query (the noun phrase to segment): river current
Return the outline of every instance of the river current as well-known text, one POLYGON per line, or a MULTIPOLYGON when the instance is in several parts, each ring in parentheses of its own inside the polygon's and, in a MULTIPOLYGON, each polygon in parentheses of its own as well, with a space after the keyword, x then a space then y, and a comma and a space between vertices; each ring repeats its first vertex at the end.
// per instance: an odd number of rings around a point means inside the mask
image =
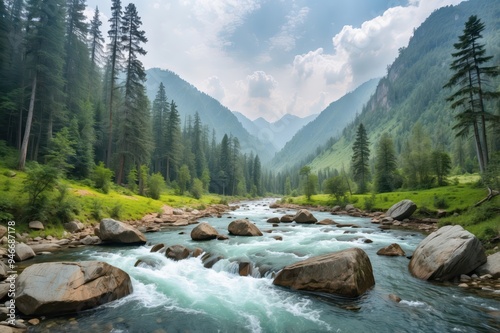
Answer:
POLYGON ((454 286, 445 286, 415 279, 408 271, 409 260, 405 257, 387 257, 375 255, 378 249, 397 242, 409 256, 424 237, 418 232, 395 230, 382 231, 368 219, 345 216, 334 216, 326 212, 312 212, 318 220, 330 218, 337 222, 354 224, 358 228, 281 223, 277 228, 266 222, 268 218, 296 212, 269 208, 270 200, 243 202, 239 208, 218 218, 205 218, 200 220, 211 224, 222 234, 227 234, 227 226, 233 219, 248 218, 264 232, 263 237, 245 237, 233 236, 223 241, 193 242, 189 235, 194 225, 147 234, 148 244, 183 245, 190 248, 200 247, 206 252, 223 258, 211 268, 204 268, 201 258, 191 258, 180 261, 173 261, 158 253, 150 253, 151 245, 132 247, 94 246, 38 257, 36 261, 69 261, 100 260, 121 268, 132 277, 134 292, 125 298, 73 316, 42 320, 40 325, 30 328, 30 332, 168 333, 183 332, 407 332, 500 332, 500 302, 491 298, 485 298, 454 286), (376 285, 362 297, 352 300, 320 294, 295 291, 272 285, 273 274, 285 266, 310 257, 346 249, 356 246, 366 251, 372 263, 376 285), (251 276, 239 276, 238 262, 251 262, 251 276), (145 259, 155 264, 134 266, 138 259, 145 259), (403 300, 397 303, 389 299, 389 294, 396 294, 403 300), (273 236, 281 236, 283 240, 277 240, 273 236), (365 239, 370 239, 373 243, 365 243, 365 239))

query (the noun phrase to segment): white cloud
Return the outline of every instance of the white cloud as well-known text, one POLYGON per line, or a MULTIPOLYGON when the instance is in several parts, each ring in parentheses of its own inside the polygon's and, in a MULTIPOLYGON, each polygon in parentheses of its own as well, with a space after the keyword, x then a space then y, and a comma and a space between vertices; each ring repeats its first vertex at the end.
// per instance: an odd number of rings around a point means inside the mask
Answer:
POLYGON ((269 98, 273 90, 277 87, 277 83, 275 79, 274 79, 272 75, 268 75, 262 71, 256 71, 252 74, 247 76, 248 88, 248 98, 269 98))
MULTIPOLYGON (((341 95, 362 83, 372 78, 385 75, 386 67, 397 57, 399 48, 407 45, 415 27, 419 26, 434 10, 445 5, 456 4, 463 0, 412 0, 407 7, 397 6, 386 10, 383 14, 363 23, 360 28, 348 25, 344 26, 340 32, 332 38, 334 52, 326 55, 321 48, 295 57, 293 64, 294 72, 300 79, 318 80, 322 75, 323 85, 333 85, 342 90, 341 95)), ((319 86, 322 82, 316 82, 319 86)))
POLYGON ((306 20, 310 9, 307 7, 303 7, 299 9, 294 8, 291 12, 286 18, 287 19, 286 23, 282 26, 279 33, 270 39, 271 49, 278 49, 286 51, 291 51, 296 45, 296 40, 300 35, 300 27, 306 20))
MULTIPOLYGON (((146 68, 157 67, 172 70, 190 83, 219 100, 232 110, 242 112, 251 118, 263 116, 269 120, 276 120, 287 112, 301 116, 319 112, 327 105, 370 78, 384 75, 387 67, 397 56, 399 47, 406 46, 414 28, 419 26, 434 10, 445 5, 456 4, 462 0, 409 0, 408 6, 391 8, 379 16, 367 21, 360 26, 334 27, 333 22, 327 22, 334 30, 324 31, 324 36, 331 33, 331 45, 318 44, 306 52, 293 51, 305 45, 301 38, 302 32, 307 26, 319 23, 312 21, 314 14, 312 9, 295 5, 291 2, 283 2, 287 15, 275 18, 284 24, 276 29, 276 33, 266 40, 255 37, 256 52, 251 59, 237 52, 228 53, 228 46, 239 47, 230 43, 232 35, 239 27, 251 28, 258 24, 251 15, 264 8, 266 3, 259 0, 156 0, 137 2, 138 11, 143 21, 143 28, 149 41, 145 47, 148 52, 142 60, 146 68), (271 67, 280 52, 292 56, 281 65, 271 67)), ((90 10, 86 15, 91 18, 96 4, 102 12, 103 35, 107 35, 107 17, 110 7, 102 5, 102 0, 87 0, 90 10)))
POLYGON ((225 89, 219 77, 215 76, 212 76, 208 78, 206 88, 206 92, 211 96, 219 101, 224 99, 225 95, 225 89))

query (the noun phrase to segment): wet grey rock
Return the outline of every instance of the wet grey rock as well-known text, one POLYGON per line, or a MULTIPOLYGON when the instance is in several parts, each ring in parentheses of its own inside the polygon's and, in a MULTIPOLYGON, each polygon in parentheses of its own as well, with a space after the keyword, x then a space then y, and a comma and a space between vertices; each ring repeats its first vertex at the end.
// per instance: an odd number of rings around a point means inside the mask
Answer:
POLYGON ((132 284, 129 275, 120 269, 103 262, 93 261, 86 261, 82 262, 58 262, 35 264, 28 267, 18 276, 17 287, 16 305, 19 311, 28 316, 49 315, 58 315, 77 312, 95 307, 120 298, 132 293, 132 284))
POLYGON ((399 202, 395 204, 387 211, 386 215, 396 220, 402 221, 403 220, 410 217, 416 210, 418 206, 412 201, 407 199, 399 202))
POLYGON ((469 274, 487 261, 484 249, 480 241, 475 236, 458 225, 453 226, 446 226, 441 228, 427 236, 418 246, 414 252, 411 260, 409 264, 409 269, 412 275, 418 278, 426 280, 439 280, 443 281, 450 280, 463 274, 469 274))

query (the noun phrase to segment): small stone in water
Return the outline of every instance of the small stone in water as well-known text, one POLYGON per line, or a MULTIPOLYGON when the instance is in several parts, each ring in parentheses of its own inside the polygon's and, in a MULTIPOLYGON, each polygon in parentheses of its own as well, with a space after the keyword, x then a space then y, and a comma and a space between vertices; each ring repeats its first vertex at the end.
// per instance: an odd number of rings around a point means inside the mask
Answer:
POLYGON ((463 288, 468 288, 469 287, 468 284, 464 283, 462 283, 458 285, 458 287, 463 288))

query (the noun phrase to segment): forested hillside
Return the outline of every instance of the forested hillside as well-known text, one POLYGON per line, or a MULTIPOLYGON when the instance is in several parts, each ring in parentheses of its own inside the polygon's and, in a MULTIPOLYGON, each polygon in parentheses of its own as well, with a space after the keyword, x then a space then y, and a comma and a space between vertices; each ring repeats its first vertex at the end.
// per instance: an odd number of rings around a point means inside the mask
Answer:
POLYGON ((248 153, 258 154, 263 161, 267 161, 273 156, 275 151, 264 142, 256 137, 251 135, 241 124, 233 113, 226 107, 213 98, 200 91, 195 87, 181 78, 176 74, 170 71, 156 68, 146 70, 147 77, 146 86, 148 97, 153 100, 160 84, 163 83, 165 90, 166 96, 169 101, 174 101, 177 106, 182 124, 193 120, 194 115, 198 113, 202 123, 215 131, 217 140, 220 141, 225 134, 231 135, 239 139, 242 151, 248 153))
MULTIPOLYGON (((449 6, 437 10, 417 29, 406 48, 401 48, 399 56, 389 68, 388 73, 378 84, 377 89, 355 121, 345 128, 334 144, 327 147, 310 164, 313 170, 338 169, 351 165, 352 145, 359 124, 363 123, 367 131, 371 152, 374 157, 376 145, 384 132, 392 137, 399 160, 399 167, 403 167, 403 155, 411 151, 411 141, 416 123, 420 124, 425 140, 429 140, 429 149, 443 150, 451 155, 453 166, 457 172, 477 172, 477 160, 471 137, 472 133, 460 139, 455 137, 457 132, 452 128, 456 124, 455 113, 451 108, 450 104, 446 99, 453 91, 443 87, 451 77, 450 65, 453 59, 451 54, 456 51, 453 46, 464 29, 464 24, 471 15, 477 15, 486 26, 480 43, 485 44, 486 54, 494 56, 489 65, 500 65, 500 2, 493 0, 470 0, 453 7, 449 6)), ((489 128, 489 147, 492 152, 500 150, 499 129, 493 126, 489 128)), ((499 90, 499 81, 490 81, 487 85, 488 89, 499 90)), ((489 103, 489 110, 499 115, 499 105, 489 103)))
MULTIPOLYGON (((16 212, 35 219, 42 216, 49 196, 54 199, 58 180, 65 178, 81 181, 107 192, 112 180, 124 190, 157 198, 166 184, 180 194, 188 192, 196 198, 208 192, 233 195, 262 194, 266 191, 262 181, 261 157, 259 151, 271 156, 272 150, 260 148, 257 140, 249 135, 230 111, 171 72, 154 69, 146 72, 140 59, 147 53, 148 39, 142 27, 142 21, 135 5, 131 3, 124 8, 119 0, 110 0, 111 12, 106 40, 102 27, 102 16, 96 7, 90 24, 85 16, 86 0, 8 1, 1 0, 0 6, 0 156, 3 167, 26 171, 28 181, 24 192, 16 205, 25 206, 16 212)), ((15 203, 0 203, 0 206, 10 206, 15 203)), ((67 195, 63 192, 60 201, 67 195)))

